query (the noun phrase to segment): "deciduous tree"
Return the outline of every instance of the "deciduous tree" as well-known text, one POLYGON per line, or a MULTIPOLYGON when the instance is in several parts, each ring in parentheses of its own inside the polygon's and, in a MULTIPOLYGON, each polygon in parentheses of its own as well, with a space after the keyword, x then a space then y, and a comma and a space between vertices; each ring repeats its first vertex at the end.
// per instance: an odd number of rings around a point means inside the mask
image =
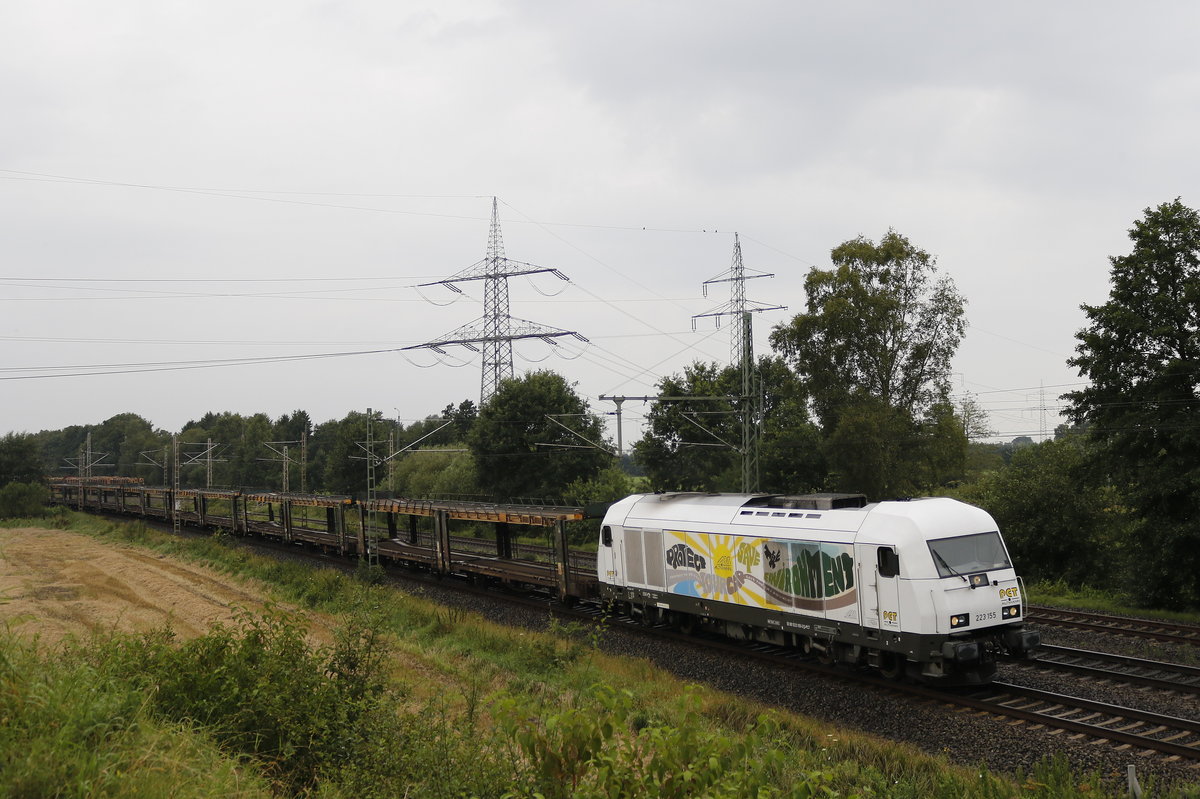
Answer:
POLYGON ((468 437, 468 446, 474 456, 479 486, 502 500, 517 497, 560 497, 568 484, 580 479, 589 479, 612 461, 611 444, 604 439, 602 421, 562 376, 550 371, 537 371, 506 381, 481 409, 468 437))
POLYGON ((32 483, 41 482, 46 474, 46 470, 41 458, 36 437, 30 434, 9 433, 0 438, 0 487, 9 483, 32 483))
POLYGON ((43 482, 11 482, 0 486, 0 518, 32 518, 44 515, 46 511, 46 504, 49 499, 49 490, 43 482))
POLYGON ((1110 258, 1110 295, 1104 305, 1082 305, 1089 325, 1078 333, 1077 355, 1068 361, 1090 380, 1089 386, 1066 395, 1074 421, 1086 422, 1106 470, 1125 487, 1137 522, 1133 540, 1137 559, 1133 589, 1145 602, 1167 606, 1200 606, 1200 548, 1196 540, 1195 520, 1200 516, 1200 215, 1177 200, 1147 209, 1130 230, 1131 253, 1110 258))
MULTIPOLYGON (((739 491, 741 484, 742 404, 742 377, 738 368, 698 362, 659 382, 659 394, 664 397, 696 397, 705 399, 664 400, 655 402, 649 411, 647 432, 633 447, 638 464, 644 468, 651 486, 657 490, 739 491)), ((779 357, 759 358, 757 373, 762 396, 762 416, 759 440, 759 486, 764 492, 795 493, 820 488, 826 473, 818 429, 810 422, 803 388, 779 357)))
POLYGON ((1099 586, 1119 572, 1123 554, 1121 535, 1128 523, 1128 515, 1115 499, 1111 488, 1098 481, 1089 467, 1090 457, 1086 440, 1075 435, 1023 447, 1013 452, 1011 464, 987 474, 961 492, 964 499, 988 510, 999 524, 1018 572, 1030 579, 1061 581, 1076 587, 1084 585, 1099 586))
POLYGON ((741 435, 735 408, 736 396, 741 390, 740 377, 731 369, 723 369, 716 364, 697 362, 685 368, 683 374, 666 377, 658 385, 659 397, 695 397, 699 399, 669 399, 656 401, 649 410, 645 435, 633 445, 636 460, 644 468, 650 484, 655 490, 736 491, 740 484, 740 461, 734 447, 739 444, 741 435))
POLYGON ((806 279, 806 310, 772 332, 771 342, 799 377, 827 439, 825 451, 836 488, 863 491, 880 498, 927 487, 930 473, 919 470, 930 458, 914 450, 929 445, 945 449, 944 409, 949 399, 950 362, 965 332, 964 300, 948 276, 938 277, 934 257, 891 229, 877 244, 861 236, 838 246, 831 253, 833 269, 812 269, 806 279))

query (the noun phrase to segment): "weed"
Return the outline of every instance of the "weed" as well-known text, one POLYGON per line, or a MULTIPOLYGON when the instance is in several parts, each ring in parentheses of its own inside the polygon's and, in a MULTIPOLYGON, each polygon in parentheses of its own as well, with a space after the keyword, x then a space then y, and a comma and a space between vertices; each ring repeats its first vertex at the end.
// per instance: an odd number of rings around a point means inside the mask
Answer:
POLYGON ((461 608, 450 606, 436 609, 433 613, 427 629, 430 634, 436 637, 448 635, 457 629, 467 616, 467 612, 461 608))
MULTIPOLYGON (((509 796, 579 797, 674 796, 777 796, 786 758, 783 751, 767 743, 777 728, 767 717, 737 739, 715 731, 701 719, 697 698, 688 691, 682 699, 683 720, 677 725, 646 726, 634 732, 629 723, 634 702, 632 693, 599 685, 582 706, 550 711, 511 701, 499 704, 494 715, 514 750, 516 771, 509 796)), ((802 779, 816 789, 827 781, 808 774, 802 779)))
MULTIPOLYGON (((756 707, 691 688, 679 699, 679 686, 645 661, 618 664, 598 651, 606 627, 549 622, 548 634, 502 629, 461 609, 438 607, 399 592, 295 565, 276 563, 217 542, 167 540, 152 531, 115 528, 71 514, 61 517, 93 534, 118 535, 269 583, 302 606, 341 612, 342 627, 330 647, 312 648, 297 619, 273 610, 180 644, 168 631, 91 641, 47 670, 0 648, 0 795, 111 795, 109 777, 137 770, 118 761, 84 762, 115 742, 144 747, 152 761, 169 734, 213 741, 242 758, 245 781, 258 769, 273 781, 278 794, 322 797, 449 796, 824 796, 953 797, 1062 799, 1117 796, 1094 775, 1073 774, 1066 762, 1039 764, 1017 785, 981 770, 971 775, 903 746, 835 733, 803 719, 765 715, 756 707), (97 695, 40 690, 45 730, 10 722, 13 681, 66 673, 77 666, 97 695), (406 692, 391 681, 393 635, 404 636, 400 645, 438 670, 433 684, 406 692), (16 758, 38 758, 37 781, 7 782, 16 758), (90 707, 72 724, 61 724, 44 703, 90 707), (598 672, 628 688, 577 689, 583 679, 598 672), (487 695, 488 675, 506 676, 506 694, 497 700, 487 695), (55 724, 74 732, 55 738, 55 724), (72 766, 51 765, 49 754, 72 766)), ((238 788, 225 785, 211 793, 237 795, 238 788)), ((229 761, 210 761, 215 776, 229 761)), ((177 776, 182 765, 161 771, 177 776)))
POLYGON ((384 583, 386 579, 386 574, 382 566, 378 564, 372 564, 366 559, 360 558, 356 567, 355 574, 355 578, 360 582, 367 585, 380 585, 384 583))
POLYGON ((150 715, 145 698, 129 684, 71 652, 56 653, 51 664, 34 648, 0 632, 0 770, 0 796, 113 796, 136 797, 271 797, 266 781, 244 770, 206 738, 189 727, 160 722, 150 715))
POLYGON ((469 728, 473 728, 477 722, 481 690, 481 680, 477 671, 472 671, 467 678, 467 684, 463 692, 465 703, 465 725, 469 728))
POLYGON ((344 595, 347 587, 346 578, 340 573, 331 569, 318 569, 310 572, 298 588, 298 598, 306 607, 315 608, 332 603, 344 595))

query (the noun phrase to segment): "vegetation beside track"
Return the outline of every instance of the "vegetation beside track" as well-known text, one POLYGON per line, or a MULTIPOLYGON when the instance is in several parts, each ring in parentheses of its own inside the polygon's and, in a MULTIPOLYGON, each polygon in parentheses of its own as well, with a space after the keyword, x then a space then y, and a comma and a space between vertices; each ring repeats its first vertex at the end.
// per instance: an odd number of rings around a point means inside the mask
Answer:
POLYGON ((161 717, 131 683, 94 664, 97 658, 85 646, 63 654, 41 651, 7 631, 0 631, 0 797, 179 797, 183 799, 255 799, 273 796, 268 782, 252 768, 244 768, 200 729, 161 717))
POLYGON ((1061 581, 1038 581, 1027 584, 1027 600, 1030 604, 1107 614, 1194 624, 1200 624, 1200 615, 1195 612, 1186 612, 1139 607, 1134 597, 1124 592, 1107 589, 1070 586, 1061 581))
POLYGON ((985 772, 964 770, 898 745, 766 709, 696 686, 685 687, 646 662, 606 657, 597 647, 603 628, 558 627, 541 633, 516 630, 339 572, 256 556, 219 538, 179 539, 144 527, 65 512, 52 516, 53 525, 209 565, 235 578, 255 580, 288 609, 243 614, 239 622, 181 642, 166 629, 139 635, 107 635, 42 653, 9 635, 0 648, 0 795, 157 796, 167 784, 184 796, 637 796, 1092 797, 1121 795, 1097 775, 1076 775, 1062 762, 1045 762, 1014 782, 985 772), (311 644, 301 618, 310 611, 330 615, 341 630, 330 645, 311 644))

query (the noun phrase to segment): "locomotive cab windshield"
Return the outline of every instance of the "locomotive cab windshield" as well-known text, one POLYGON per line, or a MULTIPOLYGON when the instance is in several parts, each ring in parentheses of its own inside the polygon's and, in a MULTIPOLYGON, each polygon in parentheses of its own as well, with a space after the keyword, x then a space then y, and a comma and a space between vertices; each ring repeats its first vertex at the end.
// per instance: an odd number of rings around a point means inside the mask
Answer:
MULTIPOLYGON (((927 541, 928 546, 940 577, 959 577, 966 581, 977 573, 1013 568, 998 532, 988 532, 927 541)), ((976 582, 971 580, 973 588, 976 582)))

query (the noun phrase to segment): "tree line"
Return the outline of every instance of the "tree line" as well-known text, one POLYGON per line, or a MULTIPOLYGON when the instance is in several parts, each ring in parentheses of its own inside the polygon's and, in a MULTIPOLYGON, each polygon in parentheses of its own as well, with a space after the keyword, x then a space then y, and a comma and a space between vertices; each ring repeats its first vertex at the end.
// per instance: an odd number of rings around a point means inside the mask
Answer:
MULTIPOLYGON (((1200 274, 1200 215, 1177 200, 1147 210, 1130 231, 1131 253, 1110 258, 1110 297, 1103 305, 1083 306, 1088 321, 1069 364, 1088 380, 1087 387, 1065 395, 1072 423, 1047 442, 971 443, 991 432, 978 405, 950 397, 950 366, 966 328, 965 299, 930 254, 891 229, 876 242, 861 236, 832 248, 829 268, 812 268, 805 279, 805 309, 770 332, 771 353, 756 360, 753 396, 745 396, 740 368, 699 361, 658 382, 659 396, 680 398, 649 403, 644 434, 623 458, 614 453, 600 413, 560 374, 539 370, 508 381, 480 408, 467 399, 408 425, 360 410, 316 425, 303 409, 274 419, 265 414, 208 413, 179 430, 181 485, 298 490, 360 496, 366 493, 369 458, 380 493, 579 503, 612 500, 635 490, 737 491, 742 479, 741 426, 750 406, 758 433, 757 484, 766 492, 855 491, 877 499, 948 493, 979 504, 995 515, 1025 576, 1124 590, 1141 601, 1167 607, 1200 607, 1200 544, 1193 532, 1200 505, 1200 274)), ((92 473, 141 477, 151 484, 172 479, 171 433, 134 414, 121 414, 100 424, 0 438, 0 484, 33 482, 81 456, 90 433, 92 453, 108 453, 92 473)))

